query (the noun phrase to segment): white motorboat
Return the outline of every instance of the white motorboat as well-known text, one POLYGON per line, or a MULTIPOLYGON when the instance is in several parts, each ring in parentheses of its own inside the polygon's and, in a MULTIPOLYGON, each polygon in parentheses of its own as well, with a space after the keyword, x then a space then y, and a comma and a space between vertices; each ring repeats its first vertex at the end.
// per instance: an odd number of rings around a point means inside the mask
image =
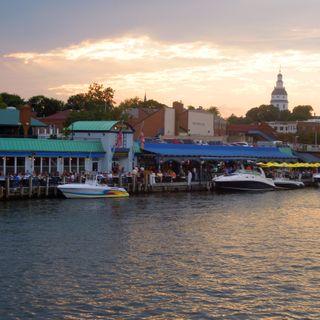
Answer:
POLYGON ((313 180, 316 185, 316 186, 320 187, 320 173, 315 174, 313 176, 313 180))
POLYGON ((239 170, 231 174, 227 175, 220 176, 213 179, 214 184, 216 189, 232 190, 239 191, 270 191, 275 189, 275 185, 273 180, 269 178, 266 178, 264 171, 260 168, 257 169, 260 171, 239 170))
POLYGON ((58 186, 58 188, 66 198, 106 198, 125 197, 129 196, 128 192, 123 188, 117 187, 112 187, 104 185, 98 183, 97 179, 93 180, 89 180, 87 179, 85 183, 71 183, 58 186))
POLYGON ((276 188, 283 189, 297 189, 305 187, 304 183, 302 181, 296 180, 291 180, 287 178, 278 177, 280 178, 274 178, 274 183, 276 187, 276 188))

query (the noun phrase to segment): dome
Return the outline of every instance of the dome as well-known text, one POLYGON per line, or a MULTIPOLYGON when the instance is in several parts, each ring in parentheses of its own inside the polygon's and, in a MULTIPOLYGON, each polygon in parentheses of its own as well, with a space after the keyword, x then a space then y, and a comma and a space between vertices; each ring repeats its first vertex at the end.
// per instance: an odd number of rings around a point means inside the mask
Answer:
POLYGON ((274 88, 273 92, 272 90, 272 95, 287 95, 287 93, 285 89, 286 88, 274 88))

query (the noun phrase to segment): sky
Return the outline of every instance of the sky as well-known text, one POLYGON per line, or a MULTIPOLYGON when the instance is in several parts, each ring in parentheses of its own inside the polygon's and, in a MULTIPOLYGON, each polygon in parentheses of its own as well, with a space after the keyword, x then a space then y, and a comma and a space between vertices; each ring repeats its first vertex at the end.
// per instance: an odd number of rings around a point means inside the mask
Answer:
POLYGON ((18 94, 25 98, 40 94, 54 97, 66 101, 70 95, 86 91, 90 83, 99 82, 114 89, 116 102, 136 96, 143 98, 146 91, 147 98, 157 100, 170 106, 174 100, 180 100, 186 105, 207 107, 218 106, 223 116, 227 117, 231 114, 242 115, 250 108, 270 103, 270 97, 280 65, 289 100, 289 109, 300 104, 311 104, 319 114, 320 88, 320 21, 318 17, 320 10, 320 1, 314 0, 121 0, 0 0, 1 9, 0 30, 0 92, 4 91, 18 94))

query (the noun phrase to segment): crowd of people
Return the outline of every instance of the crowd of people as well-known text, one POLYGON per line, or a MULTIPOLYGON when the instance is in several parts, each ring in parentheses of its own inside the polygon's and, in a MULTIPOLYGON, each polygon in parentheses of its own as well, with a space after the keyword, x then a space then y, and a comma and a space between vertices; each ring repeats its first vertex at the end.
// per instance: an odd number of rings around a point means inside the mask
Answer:
MULTIPOLYGON (((256 165, 252 162, 246 162, 234 161, 222 162, 208 163, 199 167, 193 166, 185 166, 181 165, 173 167, 172 165, 162 166, 162 169, 151 166, 136 166, 130 172, 125 172, 122 168, 118 167, 108 172, 100 172, 96 173, 97 179, 100 183, 111 185, 124 185, 133 182, 152 185, 159 183, 182 182, 186 182, 190 185, 192 181, 211 181, 215 176, 223 174, 231 174, 239 169, 253 170, 256 165)), ((50 173, 39 173, 21 172, 16 174, 10 173, 5 176, 0 171, 0 185, 4 187, 8 177, 11 187, 29 187, 31 179, 33 186, 37 186, 56 185, 64 183, 84 183, 89 175, 84 172, 79 173, 73 172, 63 172, 62 174, 58 172, 50 173)), ((292 179, 305 179, 312 178, 313 174, 317 172, 317 169, 306 168, 304 169, 283 169, 269 168, 265 170, 266 176, 271 178, 280 177, 284 177, 292 179)))

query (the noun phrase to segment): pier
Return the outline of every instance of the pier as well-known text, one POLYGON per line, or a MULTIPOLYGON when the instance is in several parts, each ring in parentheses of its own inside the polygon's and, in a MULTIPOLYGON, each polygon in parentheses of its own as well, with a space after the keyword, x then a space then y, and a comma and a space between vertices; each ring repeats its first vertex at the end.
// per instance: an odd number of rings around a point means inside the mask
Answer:
MULTIPOLYGON (((131 196, 142 194, 161 193, 184 192, 214 192, 214 185, 212 181, 192 181, 190 185, 186 181, 174 182, 159 182, 152 184, 149 183, 139 182, 135 179, 130 182, 122 182, 120 178, 113 186, 120 186, 126 189, 131 196)), ((6 177, 4 185, 0 186, 0 201, 20 199, 53 198, 62 198, 63 196, 57 188, 59 184, 54 183, 48 178, 40 185, 35 185, 32 177, 28 181, 28 185, 12 186, 12 180, 7 179, 6 177)), ((302 179, 306 187, 313 187, 314 185, 312 179, 302 179)))

